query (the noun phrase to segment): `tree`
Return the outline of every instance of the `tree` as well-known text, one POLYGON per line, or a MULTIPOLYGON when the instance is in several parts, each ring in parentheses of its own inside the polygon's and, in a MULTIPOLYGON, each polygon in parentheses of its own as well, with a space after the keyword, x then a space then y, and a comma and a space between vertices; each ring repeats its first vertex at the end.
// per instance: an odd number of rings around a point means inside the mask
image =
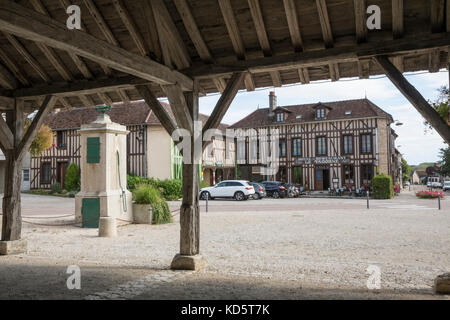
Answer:
POLYGON ((405 182, 410 180, 410 178, 412 170, 411 166, 410 166, 404 158, 401 159, 402 163, 401 165, 402 167, 402 181, 404 181, 405 182))
MULTIPOLYGON (((445 86, 442 86, 442 87, 438 89, 439 95, 436 101, 432 102, 430 101, 431 106, 435 109, 444 120, 448 123, 450 123, 449 114, 450 116, 449 95, 449 88, 445 86)), ((431 124, 427 121, 425 121, 425 127, 426 125, 425 132, 426 132, 433 129, 432 128, 431 124)))
POLYGON ((441 166, 440 169, 440 174, 444 176, 450 176, 450 147, 446 147, 448 148, 444 148, 440 149, 440 153, 439 155, 441 160, 440 161, 441 166))
MULTIPOLYGON (((39 156, 53 145, 54 135, 53 131, 50 127, 46 125, 42 125, 37 134, 31 145, 30 150, 31 155, 35 156, 39 156)), ((24 126, 25 131, 28 130, 28 129, 31 124, 31 120, 27 119, 25 123, 25 128, 24 126)))

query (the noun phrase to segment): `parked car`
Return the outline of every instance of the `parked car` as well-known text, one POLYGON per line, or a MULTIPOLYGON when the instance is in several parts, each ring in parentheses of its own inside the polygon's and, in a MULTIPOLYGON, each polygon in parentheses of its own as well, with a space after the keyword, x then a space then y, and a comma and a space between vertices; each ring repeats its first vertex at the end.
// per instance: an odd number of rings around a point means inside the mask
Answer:
POLYGON ((264 186, 258 183, 252 182, 249 183, 254 187, 255 191, 255 194, 253 195, 253 199, 257 200, 261 200, 263 198, 267 196, 264 186))
POLYGON ((229 180, 221 182, 215 186, 211 187, 203 188, 199 191, 199 195, 200 199, 205 200, 208 198, 212 200, 216 198, 233 198, 238 201, 246 200, 251 196, 255 194, 254 188, 248 181, 238 180, 229 180))
POLYGON ((269 196, 275 198, 284 198, 288 196, 288 192, 287 188, 284 183, 280 182, 265 181, 262 183, 265 188, 268 197, 269 196))
POLYGON ((443 187, 443 191, 445 191, 450 190, 450 181, 445 181, 443 187))

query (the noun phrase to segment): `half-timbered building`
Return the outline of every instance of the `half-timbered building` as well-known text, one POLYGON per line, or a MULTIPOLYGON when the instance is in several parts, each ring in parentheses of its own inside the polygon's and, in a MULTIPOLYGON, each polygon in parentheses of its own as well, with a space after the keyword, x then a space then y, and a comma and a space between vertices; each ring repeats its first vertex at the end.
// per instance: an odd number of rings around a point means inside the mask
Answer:
POLYGON ((277 105, 275 93, 270 92, 270 107, 256 110, 231 127, 242 132, 250 131, 260 137, 262 132, 268 133, 270 129, 278 129, 279 135, 278 151, 279 167, 276 174, 268 176, 262 173, 264 165, 260 157, 254 155, 259 153, 260 141, 251 144, 251 134, 245 134, 248 140, 237 145, 237 158, 240 165, 241 178, 251 180, 275 180, 300 185, 310 190, 326 190, 344 186, 352 189, 370 186, 371 179, 378 173, 385 173, 394 176, 396 166, 395 141, 396 135, 390 126, 393 122, 392 116, 367 99, 288 106, 281 107, 277 105), (251 161, 256 158, 257 163, 251 161))
MULTIPOLYGON (((138 102, 115 104, 108 114, 112 121, 126 126, 129 133, 127 137, 127 173, 132 175, 162 179, 182 179, 182 157, 169 134, 165 130, 156 116, 145 102, 138 102)), ((54 144, 40 156, 31 158, 31 172, 30 179, 31 189, 49 189, 53 184, 58 183, 64 188, 67 168, 72 162, 80 166, 81 153, 81 144, 79 132, 81 125, 93 122, 98 117, 98 112, 93 108, 78 108, 69 110, 56 110, 48 116, 45 122, 54 132, 54 144)), ((202 163, 203 171, 202 176, 207 183, 213 184, 217 176, 217 180, 234 177, 235 160, 233 143, 229 146, 228 159, 225 150, 225 139, 222 141, 216 140, 211 144, 212 148, 205 149, 202 163)), ((161 102, 169 115, 173 117, 169 104, 161 102)), ((209 117, 200 113, 199 120, 205 123, 209 117)), ((228 126, 220 124, 219 128, 223 133, 228 126)))

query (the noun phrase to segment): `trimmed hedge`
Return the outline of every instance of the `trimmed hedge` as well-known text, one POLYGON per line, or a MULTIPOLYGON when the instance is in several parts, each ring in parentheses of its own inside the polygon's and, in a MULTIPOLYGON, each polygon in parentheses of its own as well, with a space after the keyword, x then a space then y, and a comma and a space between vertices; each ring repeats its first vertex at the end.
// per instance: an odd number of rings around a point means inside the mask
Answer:
POLYGON ((374 198, 377 199, 390 199, 394 197, 394 190, 392 178, 391 176, 385 174, 382 174, 375 176, 372 182, 373 192, 374 198))
POLYGON ((151 185, 147 184, 141 184, 136 186, 136 188, 133 192, 133 199, 136 204, 148 204, 152 206, 153 212, 153 224, 164 224, 173 222, 172 216, 167 202, 163 199, 161 194, 158 189, 151 185))
POLYGON ((68 191, 79 191, 80 189, 80 168, 74 162, 67 167, 65 179, 65 184, 68 191))
POLYGON ((159 190, 159 191, 166 201, 174 201, 179 200, 182 196, 182 180, 168 180, 170 179, 162 180, 150 178, 146 178, 135 176, 127 175, 127 181, 128 188, 131 192, 136 189, 138 185, 142 185, 143 184, 152 186, 159 190))

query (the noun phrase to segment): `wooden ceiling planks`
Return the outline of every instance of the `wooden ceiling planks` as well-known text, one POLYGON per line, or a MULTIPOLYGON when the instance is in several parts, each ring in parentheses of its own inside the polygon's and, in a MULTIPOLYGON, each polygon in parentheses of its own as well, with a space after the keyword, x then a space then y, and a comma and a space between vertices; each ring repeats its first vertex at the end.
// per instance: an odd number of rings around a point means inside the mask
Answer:
MULTIPOLYGON (((450 29, 448 2, 437 0, 429 1, 377 0, 372 3, 379 5, 382 11, 382 30, 368 30, 364 28, 366 16, 364 1, 348 0, 316 0, 312 1, 292 0, 275 1, 267 0, 216 0, 156 0, 156 6, 164 6, 163 15, 164 21, 155 22, 154 6, 150 0, 18 0, 19 4, 29 8, 39 9, 39 2, 51 17, 63 24, 67 18, 64 8, 68 3, 81 5, 83 30, 101 40, 120 47, 137 55, 149 57, 163 63, 163 46, 167 44, 174 68, 188 72, 211 63, 215 66, 231 66, 247 60, 264 59, 270 63, 271 59, 320 50, 355 46, 397 39, 415 39, 432 34, 444 36, 450 29), (176 35, 171 39, 161 39, 154 27, 159 28, 163 24, 168 35, 176 35)), ((0 62, 17 78, 20 87, 32 86, 54 81, 109 77, 123 77, 124 73, 105 66, 86 58, 81 58, 58 49, 50 48, 50 54, 41 49, 43 45, 14 36, 13 44, 1 33, 0 38, 1 49, 0 62)), ((276 69, 266 74, 257 72, 247 75, 241 89, 253 90, 260 87, 330 79, 337 80, 342 77, 356 77, 365 78, 383 72, 368 60, 336 61, 330 56, 330 60, 314 65, 293 65, 293 69, 276 69)), ((427 50, 397 53, 392 53, 392 60, 404 72, 420 70, 437 71, 447 65, 448 55, 443 46, 427 50)), ((94 104, 100 101, 111 102, 139 99, 139 94, 134 88, 88 96, 94 104)), ((200 84, 206 94, 224 90, 229 75, 222 77, 211 76, 208 80, 202 79, 200 84)), ((85 103, 71 96, 66 103, 77 107, 85 103)), ((154 85, 155 94, 164 95, 158 86, 154 85)))

